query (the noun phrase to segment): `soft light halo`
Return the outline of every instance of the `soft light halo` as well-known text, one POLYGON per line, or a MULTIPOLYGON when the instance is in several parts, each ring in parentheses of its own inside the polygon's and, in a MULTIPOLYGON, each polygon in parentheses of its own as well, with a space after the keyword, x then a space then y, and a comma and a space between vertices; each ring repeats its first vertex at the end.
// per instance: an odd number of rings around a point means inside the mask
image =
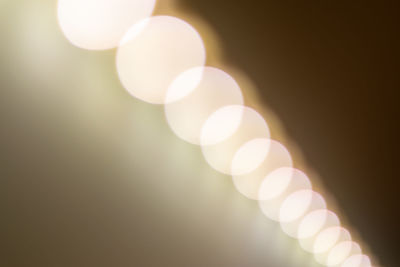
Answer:
POLYGON ((248 198, 255 200, 259 200, 259 194, 258 194, 262 181, 273 171, 283 167, 292 167, 293 165, 292 159, 290 154, 286 147, 277 141, 269 139, 269 148, 263 162, 254 170, 246 174, 242 175, 233 175, 232 179, 237 190, 242 194, 248 198))
MULTIPOLYGON (((207 67, 197 67, 187 70, 179 75, 173 82, 168 89, 166 97, 166 103, 164 107, 165 114, 168 123, 170 127, 177 136, 190 143, 199 145, 201 142, 201 131, 204 124, 211 114, 222 107, 232 105, 243 105, 243 98, 241 90, 239 86, 233 78, 227 73, 217 68, 205 66, 207 67), (200 76, 201 80, 197 82, 197 85, 193 88, 193 81, 200 76)), ((240 124, 241 116, 236 116, 237 122, 232 122, 236 125, 240 124)))
MULTIPOLYGON (((116 61, 118 75, 123 86, 131 95, 143 101, 155 104, 165 104, 166 100, 166 94, 171 83, 183 72, 191 68, 204 66, 206 56, 204 44, 199 34, 193 27, 183 20, 169 16, 155 16, 139 22, 130 28, 121 42, 117 52, 116 61)), ((202 73, 198 71, 196 77, 192 77, 188 85, 189 91, 193 88, 200 82, 202 73)))
POLYGON ((145 18, 150 17, 155 6, 156 0, 58 0, 58 6, 57 11, 59 24, 66 38, 74 45, 81 48, 91 50, 104 50, 117 47, 125 32, 134 24, 145 18))

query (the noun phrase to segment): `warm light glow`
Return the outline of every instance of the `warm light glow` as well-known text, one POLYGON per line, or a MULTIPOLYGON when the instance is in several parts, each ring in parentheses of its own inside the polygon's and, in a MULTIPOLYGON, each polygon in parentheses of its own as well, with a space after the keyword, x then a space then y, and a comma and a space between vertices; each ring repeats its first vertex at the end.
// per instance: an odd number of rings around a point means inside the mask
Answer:
POLYGON ((58 19, 61 28, 68 40, 73 44, 81 48, 93 50, 103 50, 117 47, 124 34, 131 26, 139 21, 148 17, 152 14, 156 0, 58 0, 58 19))
POLYGON ((328 210, 324 209, 319 209, 321 210, 316 210, 311 212, 304 217, 299 225, 298 236, 299 239, 304 239, 312 237, 318 233, 323 227, 330 226, 339 226, 340 222, 336 214, 328 210))
POLYGON ((294 238, 298 238, 299 228, 303 219, 305 215, 313 211, 327 208, 326 207, 326 203, 323 197, 319 194, 311 190, 307 189, 308 190, 300 190, 293 193, 286 198, 283 202, 281 206, 279 217, 281 228, 286 234, 294 238))
POLYGON ((261 138, 257 138, 247 142, 238 149, 233 158, 232 163, 231 169, 231 173, 237 175, 243 175, 253 171, 260 166, 267 156, 270 146, 270 139, 261 138))
POLYGON ((316 261, 327 266, 356 267, 371 267, 370 258, 361 254, 361 247, 351 240, 350 232, 340 226, 340 221, 336 214, 326 209, 326 202, 321 195, 313 191, 310 180, 302 171, 292 168, 292 160, 289 152, 282 144, 270 139, 269 127, 263 117, 253 109, 243 106, 243 98, 241 90, 235 80, 222 70, 212 67, 204 67, 206 60, 205 46, 198 32, 190 25, 177 17, 161 16, 150 17, 155 6, 155 0, 58 0, 58 18, 60 26, 67 39, 76 46, 92 50, 102 50, 118 47, 116 58, 117 72, 123 87, 134 97, 153 104, 164 104, 165 115, 169 125, 175 134, 189 143, 200 145, 205 159, 211 167, 222 173, 232 175, 234 184, 240 193, 251 199, 259 200, 259 205, 263 213, 272 220, 279 221, 282 229, 288 235, 299 239, 299 243, 304 250, 314 253, 316 261))
MULTIPOLYGON (((122 84, 130 94, 144 101, 156 104, 164 104, 166 101, 166 94, 169 87, 174 80, 182 73, 192 68, 205 66, 205 48, 202 39, 196 30, 186 22, 177 18, 168 16, 155 16, 140 22, 131 28, 123 39, 117 53, 117 71, 122 84)), ((190 76, 190 80, 185 80, 185 89, 190 92, 198 83, 201 79, 202 72, 195 72, 190 76)), ((171 100, 175 100, 174 96, 171 100)))
MULTIPOLYGON (((280 221, 280 213, 281 207, 283 203, 287 198, 291 194, 300 190, 307 190, 311 189, 311 183, 307 176, 304 173, 297 169, 287 167, 283 167, 276 170, 272 172, 262 181, 259 192, 259 205, 263 213, 269 218, 276 221, 280 221)), ((311 202, 312 197, 311 195, 310 200, 311 202)))
POLYGON ((333 266, 341 264, 349 257, 352 255, 356 255, 361 253, 361 251, 360 247, 357 243, 350 241, 345 241, 340 243, 339 243, 332 248, 328 255, 326 262, 324 263, 328 266, 333 266))
MULTIPOLYGON (((166 117, 169 125, 175 134, 186 141, 195 144, 200 144, 201 129, 208 118, 216 111, 224 106, 233 105, 243 105, 243 98, 240 88, 231 76, 219 69, 211 67, 198 67, 186 71, 179 75, 168 89, 166 100, 165 111, 166 117), (197 87, 193 87, 193 80, 197 83, 197 87), (201 77, 201 81, 196 81, 197 77, 201 77)), ((233 119, 237 118, 237 122, 232 122, 236 129, 239 124, 241 119, 241 112, 239 116, 234 116, 233 119)))
POLYGON ((369 257, 365 255, 358 254, 350 257, 340 266, 343 267, 371 267, 371 263, 369 257))
POLYGON ((264 160, 266 153, 258 153, 257 157, 262 157, 262 159, 257 159, 252 162, 247 161, 241 162, 235 161, 236 166, 232 167, 232 163, 235 157, 243 158, 249 150, 244 148, 237 154, 241 147, 249 141, 260 138, 269 139, 270 134, 268 126, 262 116, 254 110, 250 108, 236 105, 237 106, 229 106, 219 109, 209 117, 203 127, 201 136, 202 152, 207 162, 216 170, 229 175, 235 175, 239 173, 232 173, 232 171, 237 171, 241 174, 251 171, 258 167, 260 163, 264 160), (237 119, 241 117, 241 120, 237 119), (213 142, 220 141, 217 143, 213 142))
POLYGON ((263 161, 258 168, 251 172, 247 174, 243 175, 233 175, 233 181, 235 186, 238 191, 250 199, 259 200, 258 194, 261 184, 264 179, 268 175, 273 171, 283 167, 292 167, 292 160, 290 154, 286 148, 280 143, 274 140, 270 139, 267 154, 263 161))
MULTIPOLYGON (((342 227, 337 226, 335 227, 330 227, 321 231, 316 237, 314 243, 313 248, 313 252, 316 254, 320 254, 324 253, 328 251, 337 243, 345 241, 350 241, 351 239, 350 233, 346 229, 342 227)), ((319 255, 318 257, 322 257, 324 255, 319 255)))
POLYGON ((314 251, 315 242, 319 232, 325 229, 339 226, 340 222, 338 216, 333 212, 326 209, 319 209, 311 212, 306 215, 302 220, 298 228, 297 237, 302 248, 307 251, 313 253, 314 251))

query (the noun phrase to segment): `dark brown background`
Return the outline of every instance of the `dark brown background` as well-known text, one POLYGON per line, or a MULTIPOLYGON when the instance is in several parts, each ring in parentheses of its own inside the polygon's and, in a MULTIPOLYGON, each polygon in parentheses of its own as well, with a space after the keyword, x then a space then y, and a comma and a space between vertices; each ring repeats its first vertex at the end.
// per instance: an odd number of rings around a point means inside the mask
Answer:
MULTIPOLYGON (((279 227, 263 218, 254 202, 248 201, 236 193, 229 179, 212 171, 202 159, 197 148, 183 143, 168 130, 161 109, 130 98, 119 85, 113 64, 114 52, 97 53, 80 50, 69 45, 57 28, 53 1, 44 1, 36 6, 23 0, 1 5, 0 126, 0 175, 1 239, 0 266, 63 266, 67 267, 86 266, 317 266, 293 241, 279 232, 279 227)), ((269 1, 181 0, 183 5, 209 23, 219 35, 225 58, 234 66, 244 71, 257 85, 265 103, 278 115, 289 135, 300 147, 308 162, 320 175, 327 189, 334 195, 349 221, 359 232, 383 266, 398 267, 399 236, 398 161, 400 148, 398 141, 399 106, 398 102, 399 76, 398 6, 395 1, 269 1)))
POLYGON ((399 84, 399 7, 395 1, 242 1, 205 0, 201 1, 188 1, 187 6, 195 10, 211 23, 222 39, 227 59, 247 72, 259 88, 266 104, 276 112, 290 135, 302 149, 308 161, 319 173, 328 189, 336 198, 351 222, 361 232, 362 236, 387 266, 396 266, 400 235, 399 222, 396 218, 400 210, 399 189, 399 147, 398 125, 400 121, 399 84))

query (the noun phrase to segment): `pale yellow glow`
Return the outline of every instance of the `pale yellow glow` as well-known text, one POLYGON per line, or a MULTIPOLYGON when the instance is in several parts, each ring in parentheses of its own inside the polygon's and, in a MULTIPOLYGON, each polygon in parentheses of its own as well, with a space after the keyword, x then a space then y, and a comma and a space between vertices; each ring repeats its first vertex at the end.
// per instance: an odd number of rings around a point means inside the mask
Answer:
POLYGON ((297 169, 286 167, 282 167, 270 173, 262 182, 259 191, 259 205, 263 213, 269 218, 276 221, 280 221, 280 213, 281 207, 283 203, 287 198, 291 194, 300 190, 307 190, 311 189, 311 183, 308 177, 301 171, 297 169))
POLYGON ((371 267, 371 263, 369 257, 365 255, 359 254, 349 257, 341 266, 342 267, 371 267))
MULTIPOLYGON (((166 16, 156 16, 147 19, 136 24, 127 32, 123 39, 117 52, 117 69, 120 80, 122 84, 131 95, 149 103, 158 104, 164 104, 166 101, 166 94, 170 85, 181 74, 191 68, 204 66, 206 57, 204 44, 199 34, 194 28, 184 21, 174 17, 166 16)), ((190 92, 200 82, 202 73, 197 71, 192 73, 189 80, 185 80, 185 88, 190 92)), ((176 95, 170 100, 176 100, 176 95)))
POLYGON ((58 0, 58 18, 60 26, 67 39, 73 44, 81 48, 93 50, 103 50, 117 47, 120 41, 129 28, 134 24, 148 17, 152 14, 156 0, 58 0))
POLYGON ((342 227, 337 226, 335 227, 330 227, 323 230, 316 236, 313 246, 313 253, 316 254, 321 254, 326 252, 330 249, 337 243, 345 241, 350 241, 351 239, 350 233, 346 229, 342 227))
POLYGON ((269 139, 269 146, 267 154, 263 161, 258 168, 251 172, 247 174, 243 175, 233 175, 233 181, 235 186, 238 191, 250 199, 259 200, 258 194, 262 181, 273 171, 283 167, 292 167, 292 159, 287 149, 280 143, 274 140, 269 139))
MULTIPOLYGON (((169 125, 176 135, 188 142, 195 144, 200 144, 201 129, 208 118, 216 111, 224 106, 233 105, 243 105, 243 98, 240 88, 231 76, 219 69, 211 67, 197 67, 183 72, 172 84, 169 88, 166 97, 165 114, 169 125), (201 80, 197 82, 197 86, 193 87, 193 83, 200 76, 201 80)), ((232 123, 238 127, 242 116, 234 116, 233 119, 237 118, 237 122, 232 123)))
POLYGON ((253 109, 237 105, 235 106, 229 106, 219 109, 209 117, 203 127, 201 136, 202 152, 207 162, 215 169, 220 172, 231 175, 237 175, 231 171, 240 171, 240 174, 245 174, 242 172, 249 172, 257 168, 263 159, 258 159, 253 162, 246 161, 242 162, 234 161, 238 164, 243 164, 232 168, 232 163, 235 156, 243 158, 243 153, 241 156, 236 155, 240 148, 249 141, 260 138, 269 139, 270 135, 268 126, 262 116, 253 109), (213 144, 217 139, 218 143, 213 144), (241 116, 241 120, 237 119, 241 116), (213 145, 207 145, 211 143, 213 145))
POLYGON ((322 209, 326 209, 326 203, 323 197, 319 194, 311 190, 307 189, 308 190, 303 190, 297 191, 288 196, 282 203, 279 217, 281 228, 286 234, 294 238, 298 238, 299 228, 302 222, 304 217, 309 213, 313 211, 322 209))
POLYGON ((332 248, 329 253, 327 259, 325 263, 328 266, 335 266, 341 264, 349 257, 353 255, 356 255, 361 253, 361 249, 359 245, 357 243, 350 241, 345 241, 339 243, 332 248))
POLYGON ((318 233, 323 227, 330 226, 328 227, 335 226, 339 226, 340 222, 336 214, 326 209, 320 209, 311 212, 304 217, 299 225, 298 236, 299 239, 304 239, 312 237, 318 233))

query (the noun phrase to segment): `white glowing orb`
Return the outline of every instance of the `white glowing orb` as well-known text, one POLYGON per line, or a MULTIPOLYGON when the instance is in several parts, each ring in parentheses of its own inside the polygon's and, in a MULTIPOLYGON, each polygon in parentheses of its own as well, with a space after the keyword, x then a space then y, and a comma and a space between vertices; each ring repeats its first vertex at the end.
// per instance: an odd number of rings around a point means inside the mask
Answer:
POLYGON ((340 222, 338 216, 334 213, 326 209, 320 209, 311 212, 304 217, 301 222, 299 226, 298 233, 298 239, 305 239, 310 238, 317 234, 322 228, 328 226, 326 225, 333 226, 339 226, 340 222))
POLYGON ((210 146, 215 145, 227 139, 233 135, 238 129, 241 123, 245 107, 241 105, 233 105, 231 106, 222 107, 212 114, 209 117, 204 124, 201 131, 201 146, 210 146))
MULTIPOLYGON (((313 253, 316 254, 322 254, 328 251, 337 243, 345 241, 350 241, 351 237, 349 231, 342 227, 337 226, 335 227, 330 227, 323 230, 316 236, 313 246, 313 253)), ((319 255, 320 259, 322 255, 319 255)))
MULTIPOLYGON (((176 135, 188 142, 194 144, 201 144, 200 138, 202 128, 207 119, 216 111, 224 106, 233 105, 243 105, 243 98, 240 88, 233 78, 222 70, 211 67, 197 67, 188 70, 179 75, 173 82, 169 88, 166 97, 165 114, 169 125, 176 135), (198 84, 194 88, 194 82, 198 84), (200 77, 200 81, 196 80, 200 77)), ((235 128, 239 125, 241 118, 241 113, 240 116, 234 116, 233 119, 237 118, 237 123, 233 122, 235 128)))
POLYGON ((369 257, 365 255, 359 254, 349 257, 341 266, 342 267, 371 267, 371 263, 369 257))
POLYGON ((243 175, 248 173, 259 167, 266 157, 269 151, 270 145, 270 139, 261 138, 257 138, 247 142, 241 146, 235 154, 232 161, 231 169, 231 173, 237 175, 243 175))
MULTIPOLYGON (((235 186, 238 191, 242 194, 251 199, 257 200, 259 199, 258 194, 262 181, 273 171, 283 167, 292 167, 292 159, 290 154, 286 148, 280 143, 274 140, 269 139, 269 142, 267 154, 263 161, 258 168, 253 171, 243 175, 235 175, 232 177, 235 186)), ((257 144, 257 142, 252 142, 253 146, 257 144)), ((263 149, 259 150, 262 154, 263 150, 263 149)), ((262 155, 258 158, 264 157, 262 155)), ((256 147, 253 149, 257 149, 256 147)))
POLYGON ((301 224, 303 220, 308 214, 313 212, 317 210, 326 209, 326 203, 323 197, 319 194, 311 190, 307 189, 308 190, 300 190, 293 193, 286 198, 283 202, 281 206, 279 217, 281 228, 286 234, 294 238, 299 238, 299 232, 301 224))
POLYGON ((334 227, 339 227, 340 223, 338 216, 333 212, 326 209, 317 209, 307 214, 301 221, 297 231, 297 237, 299 240, 300 246, 305 250, 309 252, 314 253, 316 238, 320 235, 317 235, 325 229, 328 229, 334 227))
POLYGON ((350 241, 345 241, 339 243, 332 248, 329 253, 327 259, 325 263, 328 266, 335 266, 341 264, 349 257, 353 255, 356 255, 361 253, 361 249, 359 245, 357 243, 350 241))
MULTIPOLYGON (((180 19, 168 16, 156 16, 144 20, 133 26, 126 34, 121 42, 117 52, 117 69, 120 80, 125 89, 133 96, 147 102, 155 104, 164 104, 166 101, 166 96, 168 89, 175 79, 182 73, 192 68, 204 66, 206 56, 204 44, 199 34, 191 25, 180 19)), ((189 93, 200 82, 202 73, 200 72, 193 72, 188 81, 186 78, 184 87, 189 93)), ((176 100, 179 96, 175 95, 171 100, 176 100)))
POLYGON ((308 190, 312 188, 311 183, 309 179, 306 174, 301 171, 297 169, 286 167, 282 167, 270 173, 262 182, 258 193, 259 203, 262 212, 269 218, 276 221, 280 221, 280 215, 281 207, 283 203, 287 198, 291 194, 300 190, 308 190))
POLYGON ((155 5, 156 0, 58 0, 58 18, 60 26, 67 39, 73 44, 81 48, 92 50, 103 50, 117 47, 120 41, 128 29, 134 24, 141 20, 151 16, 155 5))
MULTIPOLYGON (((244 107, 240 105, 235 105, 222 108, 213 113, 206 121, 202 129, 201 138, 202 152, 207 162, 215 169, 220 172, 231 175, 243 174, 254 170, 263 161, 266 154, 264 149, 262 149, 265 152, 258 153, 253 158, 253 162, 243 159, 252 150, 254 143, 248 143, 248 146, 240 150, 247 142, 256 139, 269 139, 270 135, 268 126, 262 116, 254 110, 248 107, 244 107), (232 167, 232 163, 235 159, 236 166, 232 167), (239 173, 234 173, 236 171, 239 173)), ((263 141, 257 140, 256 143, 266 143, 263 141)), ((264 144, 264 148, 269 144, 264 144)))

